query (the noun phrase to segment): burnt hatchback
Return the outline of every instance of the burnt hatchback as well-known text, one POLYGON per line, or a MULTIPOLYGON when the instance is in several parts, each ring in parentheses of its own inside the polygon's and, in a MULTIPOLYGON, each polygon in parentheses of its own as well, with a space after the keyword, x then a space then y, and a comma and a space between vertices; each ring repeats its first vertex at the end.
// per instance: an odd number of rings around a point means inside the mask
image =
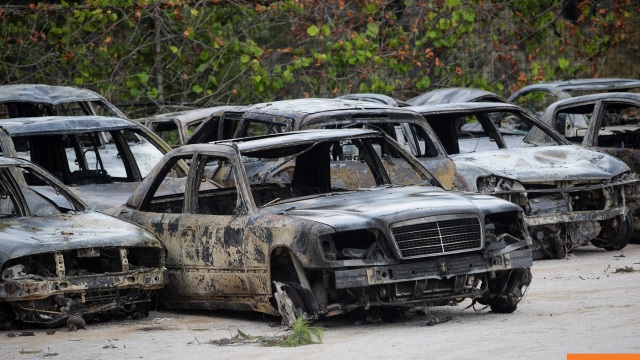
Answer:
POLYGON ((290 323, 302 313, 311 318, 336 315, 361 308, 431 306, 452 304, 470 298, 489 306, 496 312, 513 312, 531 280, 530 267, 532 263, 529 238, 522 221, 521 210, 512 203, 486 195, 444 191, 419 162, 384 134, 368 130, 345 129, 307 131, 203 144, 187 145, 175 149, 164 157, 125 205, 114 211, 119 217, 141 225, 155 233, 167 247, 168 284, 159 294, 160 302, 171 308, 251 310, 283 316, 283 322, 290 323), (188 173, 183 173, 181 163, 190 164, 188 173), (346 151, 358 157, 345 160, 346 151))
POLYGON ((85 319, 117 314, 144 316, 148 315, 151 296, 164 285, 164 266, 165 252, 159 240, 148 231, 122 220, 86 209, 84 203, 66 189, 62 184, 41 168, 21 159, 0 158, 0 329, 10 328, 15 321, 53 326, 65 324, 71 329, 83 327, 85 319))

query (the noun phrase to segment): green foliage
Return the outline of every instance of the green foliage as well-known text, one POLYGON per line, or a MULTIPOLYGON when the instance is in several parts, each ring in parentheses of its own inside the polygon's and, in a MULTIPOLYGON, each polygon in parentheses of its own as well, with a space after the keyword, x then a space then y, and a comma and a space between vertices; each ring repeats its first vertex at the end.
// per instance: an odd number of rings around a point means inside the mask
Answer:
POLYGON ((279 346, 290 347, 313 344, 318 343, 322 343, 324 336, 324 328, 311 325, 309 321, 302 318, 303 317, 298 317, 295 322, 292 328, 292 334, 281 339, 278 343, 279 346))
MULTIPOLYGON (((76 85, 93 89, 109 97, 114 103, 173 103, 202 107, 228 103, 252 103, 280 98, 310 96, 329 97, 354 91, 381 92, 404 100, 434 87, 461 86, 479 87, 502 94, 530 82, 580 76, 625 75, 608 68, 606 62, 613 52, 637 48, 639 12, 623 0, 613 0, 617 5, 602 9, 597 2, 579 2, 580 19, 570 21, 560 16, 563 0, 528 0, 516 1, 406 0, 401 8, 396 2, 365 0, 354 2, 331 0, 319 3, 309 0, 283 0, 262 5, 251 2, 216 2, 213 7, 209 0, 183 1, 157 0, 142 3, 129 0, 93 0, 89 2, 62 2, 57 5, 36 2, 30 7, 7 6, 0 9, 0 78, 2 83, 29 82, 76 85)), ((133 117, 147 114, 128 114, 133 117)))

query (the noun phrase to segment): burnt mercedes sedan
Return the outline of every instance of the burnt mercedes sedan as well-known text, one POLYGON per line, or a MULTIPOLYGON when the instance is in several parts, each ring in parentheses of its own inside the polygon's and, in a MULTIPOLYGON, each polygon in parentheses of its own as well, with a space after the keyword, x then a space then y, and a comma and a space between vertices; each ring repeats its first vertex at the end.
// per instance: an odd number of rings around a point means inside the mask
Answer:
POLYGON ((119 314, 144 317, 149 313, 150 300, 155 291, 163 287, 165 251, 159 240, 152 234, 142 228, 108 215, 87 210, 83 202, 70 192, 57 180, 38 166, 22 159, 0 158, 0 329, 9 329, 15 321, 50 326, 66 325, 72 330, 83 327, 86 320, 119 314))
POLYGON ((398 144, 382 133, 359 129, 307 131, 183 146, 168 153, 140 185, 127 203, 115 211, 115 215, 143 226, 155 233, 167 247, 167 285, 159 294, 159 300, 170 308, 250 310, 282 316, 286 325, 302 315, 312 319, 340 314, 361 308, 431 306, 453 304, 469 298, 491 307, 494 312, 513 313, 531 280, 531 240, 523 224, 521 210, 510 202, 486 195, 444 191, 434 177, 398 144), (182 172, 181 162, 190 165, 187 173, 182 172))

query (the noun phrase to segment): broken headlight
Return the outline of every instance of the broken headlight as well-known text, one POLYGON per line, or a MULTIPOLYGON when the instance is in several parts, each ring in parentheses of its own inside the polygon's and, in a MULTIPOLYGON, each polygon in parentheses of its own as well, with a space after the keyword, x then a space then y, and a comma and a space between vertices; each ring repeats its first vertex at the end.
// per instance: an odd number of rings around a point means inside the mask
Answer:
POLYGON ((29 276, 28 275, 24 273, 24 266, 22 265, 15 265, 5 269, 2 273, 1 277, 3 281, 12 280, 19 280, 29 278, 29 276))
POLYGON ((320 249, 325 260, 371 259, 379 259, 388 257, 386 252, 382 247, 379 240, 384 236, 376 229, 360 229, 340 232, 323 236, 319 240, 320 249))
POLYGON ((514 193, 519 197, 510 200, 524 206, 528 201, 527 193, 523 185, 518 181, 506 178, 494 176, 481 177, 477 179, 477 184, 478 192, 482 194, 509 193, 514 193))
POLYGON ((487 244, 501 241, 501 239, 505 237, 502 235, 509 235, 509 238, 518 240, 526 236, 524 230, 525 226, 522 218, 518 212, 505 212, 503 213, 494 213, 490 214, 485 217, 485 240, 487 244))

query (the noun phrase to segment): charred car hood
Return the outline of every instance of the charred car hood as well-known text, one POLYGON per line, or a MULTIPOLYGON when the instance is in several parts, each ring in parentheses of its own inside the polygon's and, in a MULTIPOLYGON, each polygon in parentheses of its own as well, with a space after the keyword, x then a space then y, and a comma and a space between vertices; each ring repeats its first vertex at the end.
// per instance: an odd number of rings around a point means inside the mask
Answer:
POLYGON ((139 182, 132 182, 128 183, 95 184, 78 186, 69 186, 70 189, 87 204, 90 208, 104 212, 109 213, 109 209, 115 208, 127 202, 131 195, 135 190, 139 184, 139 182))
POLYGON ((290 202, 268 207, 262 211, 298 217, 332 226, 337 231, 359 228, 374 227, 386 228, 388 224, 419 218, 442 215, 465 215, 474 214, 481 218, 488 213, 519 211, 515 204, 491 196, 469 193, 446 191, 436 187, 422 186, 410 186, 408 187, 378 187, 360 191, 326 194, 314 198, 290 202))
POLYGON ((573 145, 532 147, 506 149, 454 155, 452 157, 457 165, 468 175, 476 169, 476 177, 494 175, 520 181, 524 183, 546 182, 562 180, 599 180, 608 179, 630 170, 624 162, 612 156, 596 151, 573 145))
POLYGON ((95 247, 162 247, 161 243, 154 236, 143 229, 126 221, 96 212, 90 211, 68 215, 12 218, 3 220, 0 229, 0 265, 9 259, 28 255, 95 247))

